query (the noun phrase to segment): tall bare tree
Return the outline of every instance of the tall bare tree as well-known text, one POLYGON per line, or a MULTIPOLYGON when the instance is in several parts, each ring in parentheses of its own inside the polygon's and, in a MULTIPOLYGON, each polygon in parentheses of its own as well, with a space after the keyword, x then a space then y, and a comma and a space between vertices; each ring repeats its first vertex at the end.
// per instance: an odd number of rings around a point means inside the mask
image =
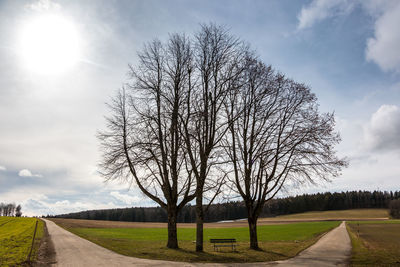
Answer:
POLYGON ((14 216, 14 213, 16 208, 16 204, 14 203, 7 203, 9 204, 4 203, 0 203, 0 216, 14 216))
POLYGON ((185 35, 171 35, 166 45, 156 40, 146 46, 140 54, 138 67, 129 66, 132 82, 122 89, 110 103, 111 115, 107 117, 107 130, 99 134, 103 151, 102 173, 109 180, 122 179, 136 183, 142 192, 168 212, 168 248, 178 248, 176 228, 177 215, 184 205, 196 198, 196 251, 203 251, 204 200, 208 191, 214 191, 209 204, 220 191, 226 174, 219 173, 221 166, 227 167, 232 166, 232 179, 238 192, 246 202, 250 232, 251 248, 258 249, 256 226, 258 217, 265 202, 273 197, 289 181, 298 182, 313 181, 318 177, 326 179, 337 174, 346 162, 336 157, 334 147, 341 139, 334 131, 334 114, 320 114, 317 108, 316 98, 307 87, 275 73, 252 56, 247 46, 223 27, 211 24, 203 25, 191 43, 185 35))
POLYGON ((176 225, 178 212, 189 202, 194 199, 195 181, 187 161, 187 151, 182 134, 179 116, 185 114, 187 110, 192 69, 192 50, 190 42, 184 35, 171 35, 166 45, 156 40, 146 45, 139 54, 139 63, 137 67, 130 66, 131 83, 121 90, 109 105, 112 115, 106 118, 108 131, 101 132, 99 136, 103 150, 102 173, 106 178, 112 180, 124 178, 130 182, 134 182, 145 195, 157 203, 168 212, 168 248, 178 248, 177 233, 176 225))
POLYGON ((183 124, 183 129, 192 171, 196 180, 196 251, 203 251, 203 229, 204 215, 203 200, 205 191, 209 185, 218 189, 222 182, 213 180, 211 174, 216 172, 215 166, 220 163, 220 142, 228 128, 228 121, 225 116, 224 107, 224 102, 230 91, 237 85, 236 82, 242 71, 242 63, 246 50, 246 46, 237 38, 233 36, 224 28, 213 24, 202 25, 201 30, 197 33, 195 43, 195 65, 196 83, 191 89, 187 115, 186 117, 181 116, 183 124))
POLYGON ((15 216, 17 217, 21 217, 22 216, 22 212, 21 209, 22 209, 21 205, 18 205, 15 210, 15 216))
POLYGON ((332 113, 321 114, 317 107, 317 99, 307 86, 293 81, 280 74, 276 74, 272 69, 251 56, 247 61, 247 66, 243 76, 243 86, 232 92, 227 103, 227 115, 232 122, 229 126, 229 133, 224 140, 225 150, 232 163, 233 171, 232 179, 237 193, 243 198, 248 212, 248 220, 251 249, 259 249, 257 237, 257 221, 265 202, 273 198, 287 182, 296 183, 313 182, 319 178, 326 180, 331 176, 336 176, 342 167, 346 166, 346 161, 335 156, 334 145, 340 141, 340 135, 334 131, 334 117, 332 113))

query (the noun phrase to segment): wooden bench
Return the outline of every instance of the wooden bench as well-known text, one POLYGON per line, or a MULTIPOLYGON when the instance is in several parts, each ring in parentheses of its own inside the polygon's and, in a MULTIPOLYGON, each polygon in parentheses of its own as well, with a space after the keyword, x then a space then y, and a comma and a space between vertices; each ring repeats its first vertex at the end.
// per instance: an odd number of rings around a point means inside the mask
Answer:
POLYGON ((219 251, 219 247, 231 247, 232 249, 232 251, 236 251, 236 239, 210 239, 210 243, 214 244, 214 251, 219 251))

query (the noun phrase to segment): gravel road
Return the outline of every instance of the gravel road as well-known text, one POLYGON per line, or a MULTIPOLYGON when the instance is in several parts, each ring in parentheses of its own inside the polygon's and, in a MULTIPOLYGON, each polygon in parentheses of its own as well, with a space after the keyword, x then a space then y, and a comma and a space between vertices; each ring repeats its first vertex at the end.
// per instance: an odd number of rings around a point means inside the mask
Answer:
POLYGON ((56 263, 52 266, 83 266, 87 267, 96 266, 174 266, 178 267, 181 266, 277 266, 347 266, 351 251, 351 243, 344 222, 338 227, 326 234, 315 244, 302 252, 297 256, 288 260, 273 262, 245 264, 213 264, 189 263, 142 259, 125 256, 118 254, 79 237, 61 228, 51 221, 43 219, 46 223, 50 237, 53 241, 56 254, 56 263))

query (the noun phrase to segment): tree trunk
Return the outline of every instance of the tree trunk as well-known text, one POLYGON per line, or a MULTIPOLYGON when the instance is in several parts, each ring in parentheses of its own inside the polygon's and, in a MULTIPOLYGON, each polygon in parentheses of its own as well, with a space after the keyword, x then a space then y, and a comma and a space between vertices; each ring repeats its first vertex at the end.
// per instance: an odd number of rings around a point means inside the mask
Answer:
POLYGON ((249 215, 248 220, 249 229, 250 237, 250 249, 259 250, 257 234, 257 219, 259 218, 250 217, 249 215))
POLYGON ((168 240, 167 247, 169 248, 176 249, 178 248, 177 231, 177 213, 176 209, 170 208, 168 208, 168 240))
POLYGON ((196 198, 196 251, 198 252, 202 252, 203 250, 203 231, 204 215, 202 199, 202 192, 198 192, 196 198))

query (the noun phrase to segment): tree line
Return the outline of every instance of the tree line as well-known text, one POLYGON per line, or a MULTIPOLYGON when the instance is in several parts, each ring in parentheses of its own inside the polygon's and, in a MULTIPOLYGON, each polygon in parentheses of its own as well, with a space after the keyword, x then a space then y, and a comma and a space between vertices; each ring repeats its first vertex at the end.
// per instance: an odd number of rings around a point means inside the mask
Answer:
POLYGON ((203 224, 212 202, 221 194, 240 197, 245 205, 250 235, 250 247, 258 250, 257 231, 257 222, 266 202, 272 199, 287 183, 300 186, 306 183, 313 183, 318 179, 327 180, 340 174, 341 169, 347 165, 347 160, 336 157, 335 146, 341 139, 335 128, 334 113, 319 113, 317 99, 308 86, 291 79, 262 62, 246 42, 231 34, 226 28, 213 24, 201 25, 199 32, 191 36, 171 33, 165 42, 156 39, 146 44, 138 53, 138 65, 129 65, 129 80, 108 103, 109 112, 106 116, 106 129, 98 133, 102 152, 101 173, 107 180, 122 180, 135 185, 149 198, 158 204, 167 213, 168 231, 167 248, 178 248, 177 229, 178 216, 193 200, 196 220, 196 251, 203 251, 203 224))
POLYGON ((393 200, 400 199, 400 191, 389 192, 387 191, 349 191, 345 192, 308 194, 306 194, 300 196, 283 198, 281 199, 275 199, 266 204, 264 210, 264 214, 268 216, 268 214, 275 215, 280 215, 305 212, 308 211, 342 210, 347 209, 374 208, 388 208, 391 201, 393 200))
POLYGON ((392 218, 399 219, 400 219, 400 199, 396 199, 396 200, 391 201, 389 205, 389 212, 392 218))
POLYGON ((0 203, 0 216, 10 216, 21 217, 22 215, 21 209, 22 209, 21 205, 17 205, 14 203, 0 203))
MULTIPOLYGON (((395 205, 390 203, 394 200, 400 200, 400 191, 391 192, 383 191, 347 191, 349 192, 305 194, 292 197, 278 198, 269 201, 264 207, 260 216, 267 217, 311 211, 342 210, 347 209, 374 208, 388 208, 395 205)), ((50 217, 98 220, 123 221, 140 222, 167 222, 168 217, 166 211, 160 207, 134 207, 130 208, 94 210, 58 215, 50 217)), ((205 215, 205 222, 215 222, 227 220, 247 219, 247 209, 243 201, 237 201, 233 202, 211 204, 205 215)), ((177 217, 177 221, 181 223, 192 223, 196 222, 195 206, 188 204, 180 212, 177 217)))

